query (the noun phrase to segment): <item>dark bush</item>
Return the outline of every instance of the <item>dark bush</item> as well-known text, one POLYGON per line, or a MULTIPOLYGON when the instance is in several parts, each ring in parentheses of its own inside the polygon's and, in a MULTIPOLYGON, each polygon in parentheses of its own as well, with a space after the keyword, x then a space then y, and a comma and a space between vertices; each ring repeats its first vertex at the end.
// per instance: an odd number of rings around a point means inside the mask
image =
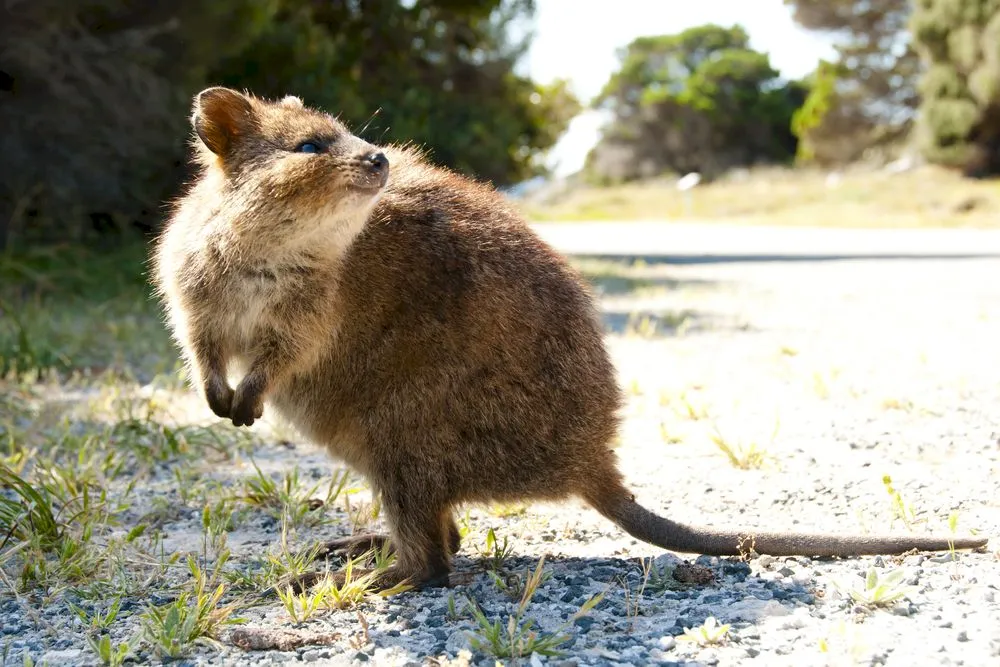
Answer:
POLYGON ((362 3, 349 0, 178 0, 173 3, 127 0, 11 0, 0 15, 0 217, 0 247, 51 241, 81 242, 134 227, 153 229, 163 217, 164 206, 186 173, 187 118, 192 94, 206 85, 223 83, 269 97, 292 93, 341 117, 375 141, 411 141, 427 148, 432 158, 475 176, 506 184, 537 173, 535 154, 553 144, 576 110, 576 102, 561 83, 543 88, 511 71, 524 48, 510 39, 507 28, 514 21, 531 17, 531 0, 418 0, 374 0, 362 3))

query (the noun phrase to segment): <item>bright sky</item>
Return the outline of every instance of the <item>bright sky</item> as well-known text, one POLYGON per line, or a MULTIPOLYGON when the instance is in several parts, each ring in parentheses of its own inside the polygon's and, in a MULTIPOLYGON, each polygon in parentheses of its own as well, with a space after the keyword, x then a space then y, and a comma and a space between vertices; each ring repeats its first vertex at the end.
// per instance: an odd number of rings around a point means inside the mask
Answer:
MULTIPOLYGON (((559 77, 570 79, 577 95, 585 103, 598 93, 618 64, 616 51, 638 36, 675 33, 697 25, 712 23, 728 26, 738 23, 748 31, 753 49, 769 53, 772 65, 786 77, 797 78, 810 72, 821 57, 831 57, 832 50, 827 40, 802 30, 792 21, 789 9, 779 0, 536 0, 535 34, 530 53, 523 64, 527 74, 543 83, 559 77)), ((597 140, 603 117, 593 112, 585 112, 573 121, 567 133, 550 153, 549 159, 557 174, 564 175, 580 169, 587 153, 597 140)))

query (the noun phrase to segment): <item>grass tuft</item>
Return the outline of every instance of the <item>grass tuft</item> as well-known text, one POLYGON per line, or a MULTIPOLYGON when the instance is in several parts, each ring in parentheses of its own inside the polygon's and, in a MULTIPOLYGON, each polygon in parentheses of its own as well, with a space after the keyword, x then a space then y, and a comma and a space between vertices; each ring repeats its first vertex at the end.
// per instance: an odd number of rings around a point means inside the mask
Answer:
POLYGON ((43 552, 59 551, 64 542, 63 525, 56 520, 56 513, 53 508, 53 500, 47 488, 37 489, 5 465, 0 465, 0 489, 9 490, 14 497, 0 496, 0 531, 3 535, 3 539, 0 543, 0 555, 12 540, 35 545, 43 552))
MULTIPOLYGON (((727 440, 716 425, 710 439, 715 445, 726 457, 732 466, 741 470, 759 469, 765 466, 773 457, 766 448, 753 441, 747 442, 727 440)), ((777 434, 778 426, 776 421, 775 429, 771 437, 772 443, 777 434)))
POLYGON ((882 481, 890 500, 894 518, 902 521, 907 528, 912 530, 916 519, 915 511, 913 505, 904 501, 902 495, 894 486, 890 475, 883 475, 882 481))
POLYGON ((863 585, 846 587, 834 582, 834 586, 856 603, 865 607, 872 608, 884 607, 903 599, 917 588, 903 584, 906 574, 904 569, 895 569, 884 574, 880 573, 878 569, 872 567, 867 571, 863 585))
POLYGON ((284 475, 279 482, 264 474, 251 458, 256 474, 244 481, 242 499, 251 505, 263 508, 276 518, 283 521, 288 520, 292 527, 317 526, 327 521, 327 517, 317 509, 329 506, 342 494, 351 474, 346 470, 332 478, 322 499, 315 496, 322 484, 318 483, 310 487, 305 487, 296 468, 284 475))
MULTIPOLYGON (((225 584, 212 585, 208 576, 198 565, 195 559, 189 555, 188 567, 194 579, 193 589, 180 593, 176 600, 163 606, 148 608, 141 617, 143 639, 162 657, 179 658, 187 656, 199 645, 215 645, 219 633, 223 625, 242 621, 231 616, 235 611, 235 605, 220 605, 221 600, 226 591, 225 584)), ((226 560, 224 556, 218 560, 212 578, 216 580, 226 560)))
POLYGON ((490 620, 473 598, 468 598, 468 608, 478 628, 470 635, 470 643, 474 649, 501 658, 512 658, 516 660, 535 653, 544 656, 558 656, 562 654, 559 648, 571 638, 566 631, 576 620, 588 614, 603 598, 603 593, 591 597, 573 614, 553 632, 546 632, 535 629, 535 620, 525 617, 532 599, 545 578, 544 565, 545 560, 543 556, 535 569, 525 579, 520 601, 514 613, 504 623, 498 618, 490 620))
POLYGON ((717 620, 714 616, 709 616, 702 625, 693 628, 689 627, 685 628, 683 633, 677 639, 680 641, 690 642, 702 647, 722 643, 728 636, 730 625, 726 624, 719 624, 717 620))
POLYGON ((176 368, 177 356, 161 318, 161 311, 144 279, 146 252, 145 244, 131 242, 114 249, 94 252, 76 244, 34 248, 17 255, 0 255, 0 377, 29 375, 39 377, 79 370, 132 369, 149 376, 176 368))

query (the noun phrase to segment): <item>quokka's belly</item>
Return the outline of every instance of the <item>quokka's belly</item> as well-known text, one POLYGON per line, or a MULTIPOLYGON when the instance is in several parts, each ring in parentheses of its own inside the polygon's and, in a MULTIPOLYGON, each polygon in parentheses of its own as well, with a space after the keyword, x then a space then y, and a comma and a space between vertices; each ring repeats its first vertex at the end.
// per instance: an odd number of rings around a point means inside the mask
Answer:
POLYGON ((360 472, 365 473, 369 467, 366 454, 371 451, 366 445, 366 438, 360 422, 344 402, 326 387, 321 387, 308 379, 294 378, 270 396, 267 405, 276 412, 278 417, 296 430, 304 438, 312 444, 323 447, 334 457, 343 461, 360 472))

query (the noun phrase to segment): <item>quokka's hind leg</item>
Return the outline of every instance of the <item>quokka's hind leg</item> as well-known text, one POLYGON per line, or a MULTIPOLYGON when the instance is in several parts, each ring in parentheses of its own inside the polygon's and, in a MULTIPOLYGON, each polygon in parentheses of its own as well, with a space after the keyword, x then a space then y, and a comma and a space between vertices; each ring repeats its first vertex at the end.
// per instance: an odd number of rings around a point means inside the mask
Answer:
MULTIPOLYGON (((360 534, 336 538, 323 543, 316 554, 317 558, 327 558, 334 556, 344 559, 352 559, 374 551, 380 551, 387 548, 387 553, 394 554, 394 548, 388 534, 378 533, 362 533, 360 534)), ((451 517, 445 517, 446 528, 448 555, 455 555, 461 548, 461 535, 457 523, 451 517)))
MULTIPOLYGON (((395 557, 392 565, 377 573, 372 588, 379 591, 393 588, 400 584, 406 584, 416 589, 449 585, 450 561, 449 551, 454 536, 458 537, 458 529, 449 515, 441 506, 431 510, 426 503, 422 506, 388 494, 384 496, 383 509, 390 526, 390 540, 395 557)), ((295 590, 307 589, 324 577, 328 577, 336 585, 343 585, 346 579, 346 572, 342 570, 327 574, 312 572, 299 576, 291 584, 295 590)), ((355 547, 371 546, 370 537, 384 537, 365 535, 351 542, 352 538, 334 541, 340 546, 349 545, 355 547)), ((352 578, 362 577, 375 571, 365 568, 352 568, 352 578)))
POLYGON ((450 566, 451 525, 453 521, 442 503, 429 502, 429 495, 416 494, 411 498, 393 491, 383 492, 383 510, 390 527, 390 538, 394 548, 395 558, 393 564, 379 576, 379 589, 391 588, 400 583, 406 583, 416 588, 440 586, 447 586, 450 566))
MULTIPOLYGON (((352 559, 374 551, 381 551, 385 548, 388 554, 394 553, 394 547, 388 534, 380 533, 359 533, 359 534, 337 538, 324 542, 316 553, 316 558, 328 558, 332 556, 344 559, 352 559)), ((444 525, 444 533, 447 537, 446 545, 449 557, 454 555, 461 549, 461 534, 457 522, 446 512, 443 517, 444 525)))

